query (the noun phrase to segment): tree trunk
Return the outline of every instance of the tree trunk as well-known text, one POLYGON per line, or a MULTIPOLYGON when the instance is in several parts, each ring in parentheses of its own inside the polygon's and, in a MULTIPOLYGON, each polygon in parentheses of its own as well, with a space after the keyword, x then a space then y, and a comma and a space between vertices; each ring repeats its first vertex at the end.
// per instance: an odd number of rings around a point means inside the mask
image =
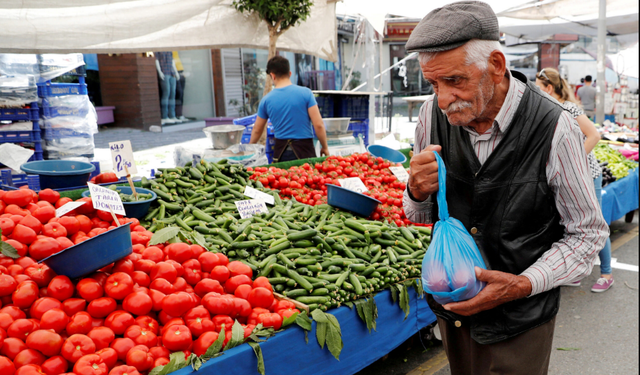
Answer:
MULTIPOLYGON (((281 33, 278 30, 280 24, 279 22, 274 26, 268 23, 267 24, 269 32, 269 40, 268 59, 267 61, 276 55, 276 44, 277 40, 281 33)), ((265 80, 265 84, 263 92, 263 98, 272 90, 273 82, 270 75, 268 73, 265 80)), ((260 144, 266 144, 266 132, 267 128, 266 125, 260 138, 259 141, 260 144)))

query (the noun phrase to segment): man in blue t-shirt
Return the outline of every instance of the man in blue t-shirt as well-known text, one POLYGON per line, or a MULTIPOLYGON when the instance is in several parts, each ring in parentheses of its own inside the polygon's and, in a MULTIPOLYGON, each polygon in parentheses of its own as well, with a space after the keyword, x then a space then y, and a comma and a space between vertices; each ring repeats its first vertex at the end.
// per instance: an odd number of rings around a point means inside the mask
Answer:
POLYGON ((295 85, 290 80, 291 74, 289 61, 281 56, 275 56, 267 62, 267 72, 271 77, 275 85, 274 89, 261 100, 258 111, 257 118, 252 133, 250 143, 257 143, 262 135, 268 119, 273 124, 276 142, 273 151, 273 158, 274 162, 316 157, 315 146, 314 148, 312 126, 321 145, 321 156, 329 156, 325 129, 319 109, 313 94, 308 88, 295 85))

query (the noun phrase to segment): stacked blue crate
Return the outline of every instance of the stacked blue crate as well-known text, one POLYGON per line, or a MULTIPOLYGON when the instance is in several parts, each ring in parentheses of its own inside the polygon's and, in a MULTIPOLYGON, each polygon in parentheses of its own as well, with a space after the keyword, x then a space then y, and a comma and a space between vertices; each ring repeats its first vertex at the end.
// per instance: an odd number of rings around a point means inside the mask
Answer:
POLYGON ((41 138, 39 125, 38 106, 36 102, 31 102, 28 108, 4 108, 0 109, 0 121, 9 121, 17 123, 24 122, 31 122, 31 130, 20 130, 0 131, 0 143, 27 143, 29 148, 33 146, 34 154, 28 161, 43 160, 43 153, 41 143, 41 138))
POLYGON ((357 138, 357 137, 362 136, 366 148, 369 144, 369 121, 370 120, 366 119, 362 121, 354 121, 350 122, 348 129, 353 132, 353 136, 357 138))
MULTIPOLYGON (((233 124, 237 125, 241 125, 245 126, 241 139, 241 144, 249 144, 254 124, 257 118, 257 114, 253 114, 255 115, 247 116, 242 118, 234 119, 233 124)), ((270 164, 273 157, 273 148, 275 145, 275 138, 273 126, 270 121, 267 124, 267 130, 266 153, 270 164)))

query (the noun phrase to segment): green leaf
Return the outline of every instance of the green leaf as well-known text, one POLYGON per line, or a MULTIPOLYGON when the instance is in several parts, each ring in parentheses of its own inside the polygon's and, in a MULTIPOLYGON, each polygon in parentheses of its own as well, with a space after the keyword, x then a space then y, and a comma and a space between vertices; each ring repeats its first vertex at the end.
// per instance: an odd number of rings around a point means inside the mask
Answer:
POLYGON ((198 358, 194 353, 191 353, 187 359, 186 357, 186 363, 185 367, 189 365, 192 365, 194 361, 198 358))
POLYGON ((397 302, 397 291, 395 286, 394 285, 390 285, 389 288, 391 292, 392 299, 394 303, 397 302))
POLYGON ((327 335, 327 339, 326 343, 329 350, 336 359, 339 360, 340 353, 343 348, 343 343, 340 332, 331 324, 328 327, 327 335))
POLYGON ((252 342, 247 343, 252 347, 257 358, 257 370, 259 374, 264 375, 265 375, 265 371, 264 360, 261 349, 258 343, 252 342))
POLYGON ((148 375, 159 375, 159 374, 165 366, 158 366, 156 367, 155 367, 150 371, 148 375))
POLYGON ((186 366, 187 366, 187 362, 184 356, 184 352, 181 351, 170 354, 170 362, 163 366, 158 366, 151 371, 149 375, 166 375, 170 373, 178 370, 186 366))
POLYGON ((424 293, 422 285, 422 282, 420 278, 416 279, 415 279, 413 283, 414 288, 417 294, 421 299, 424 298, 424 293))
POLYGON ((191 232, 191 237, 195 243, 201 246, 206 249, 208 248, 208 246, 205 237, 200 233, 196 231, 192 231, 194 232, 191 232))
POLYGON ((12 245, 5 242, 0 242, 0 245, 1 253, 6 256, 13 259, 17 259, 21 257, 20 256, 17 251, 12 245))
POLYGON ((325 316, 328 318, 329 322, 338 333, 341 337, 341 328, 339 323, 337 319, 334 315, 327 313, 325 313, 325 316))
POLYGON ((305 339, 306 344, 308 345, 308 331, 306 330, 302 330, 304 331, 305 339))
POLYGON ((349 308, 353 310, 354 306, 354 304, 352 302, 348 301, 343 304, 349 307, 349 308))
POLYGON ((328 323, 324 323, 316 322, 316 337, 319 345, 323 348, 326 341, 328 323))
POLYGON ((190 242, 190 238, 189 234, 182 230, 180 230, 177 236, 183 243, 188 243, 190 242))
POLYGON ((371 328, 375 329, 374 309, 376 308, 375 302, 373 302, 373 301, 373 297, 368 300, 367 300, 363 307, 364 307, 364 311, 366 320, 366 324, 369 331, 370 334, 371 332, 371 328))
POLYGON ((212 358, 220 352, 225 338, 225 329, 223 326, 218 337, 214 342, 201 357, 204 361, 205 360, 212 358))
POLYGON ((357 313, 361 320, 366 323, 366 317, 365 319, 363 304, 364 300, 360 299, 362 300, 357 300, 355 303, 357 313))
POLYGON ((295 322, 296 322, 297 318, 297 317, 299 314, 300 313, 295 313, 290 316, 284 319, 283 320, 282 327, 285 327, 290 325, 295 322))
POLYGON ((198 371, 201 366, 202 366, 203 362, 199 357, 196 357, 193 361, 191 365, 192 365, 192 368, 196 371, 198 371))
POLYGON ((232 335, 226 346, 225 346, 223 350, 227 350, 237 346, 243 343, 244 341, 244 330, 239 322, 236 320, 232 327, 232 335))
POLYGON ((302 311, 301 313, 297 315, 295 323, 306 331, 310 331, 312 328, 312 323, 311 319, 307 315, 306 311, 302 311))
POLYGON ((574 351, 581 350, 580 348, 566 347, 560 347, 555 349, 558 349, 556 350, 565 351, 574 351))
POLYGON ((167 242, 172 239, 176 237, 180 231, 180 227, 168 227, 159 230, 155 232, 150 241, 149 246, 157 244, 161 244, 167 242))
POLYGON ((399 304, 401 308, 405 313, 405 321, 410 311, 409 300, 407 289, 404 285, 402 285, 398 284, 397 287, 400 291, 399 302, 399 304))

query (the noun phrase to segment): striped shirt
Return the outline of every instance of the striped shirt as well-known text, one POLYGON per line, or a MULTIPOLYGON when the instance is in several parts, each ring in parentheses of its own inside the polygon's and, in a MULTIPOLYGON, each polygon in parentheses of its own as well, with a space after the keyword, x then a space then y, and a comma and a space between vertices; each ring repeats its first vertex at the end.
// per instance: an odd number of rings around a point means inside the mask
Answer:
MULTIPOLYGON (((579 280, 590 274, 597 254, 602 249, 609 234, 609 229, 598 206, 593 183, 588 166, 580 129, 570 113, 563 111, 559 119, 553 139, 546 169, 547 181, 555 196, 555 203, 561 217, 561 223, 565 228, 565 235, 558 241, 535 262, 521 274, 529 279, 532 285, 532 296, 562 285, 579 280)), ((480 163, 484 163, 503 137, 505 132, 512 121, 526 87, 524 83, 514 78, 508 73, 510 84, 504 103, 494 121, 492 128, 483 134, 478 134, 471 127, 462 127, 468 132, 472 144, 480 163)), ((418 154, 430 144, 431 124, 434 99, 432 95, 421 107, 415 134, 414 154, 418 154)), ((403 198, 405 214, 411 221, 419 223, 432 223, 431 212, 431 197, 423 202, 417 202, 411 199, 405 189, 403 198)))

